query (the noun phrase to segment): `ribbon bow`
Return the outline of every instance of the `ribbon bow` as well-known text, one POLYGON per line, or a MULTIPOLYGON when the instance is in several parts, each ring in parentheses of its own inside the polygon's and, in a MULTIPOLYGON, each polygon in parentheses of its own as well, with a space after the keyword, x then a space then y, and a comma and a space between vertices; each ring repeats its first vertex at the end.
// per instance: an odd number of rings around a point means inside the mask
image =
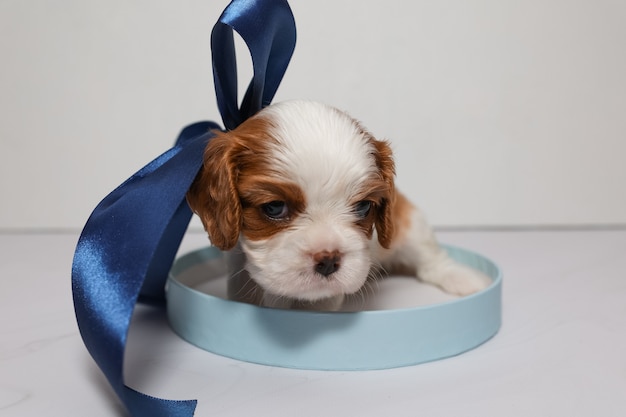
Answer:
MULTIPOLYGON (((185 200, 185 195, 202 165, 203 150, 218 125, 212 122, 198 122, 183 129, 174 146, 137 172, 101 201, 88 219, 77 244, 72 267, 72 285, 75 310, 80 333, 88 350, 125 406, 133 416, 192 416, 196 406, 196 400, 174 401, 155 398, 139 392, 125 385, 123 375, 123 359, 130 320, 137 300, 163 303, 165 281, 192 214, 185 200)), ((232 129, 270 103, 280 83, 295 47, 295 24, 292 13, 286 0, 233 0, 227 7, 214 27, 211 36, 214 81, 218 105, 225 127, 232 129), (233 30, 243 38, 252 56, 253 76, 240 107, 237 106, 237 75, 233 30)))

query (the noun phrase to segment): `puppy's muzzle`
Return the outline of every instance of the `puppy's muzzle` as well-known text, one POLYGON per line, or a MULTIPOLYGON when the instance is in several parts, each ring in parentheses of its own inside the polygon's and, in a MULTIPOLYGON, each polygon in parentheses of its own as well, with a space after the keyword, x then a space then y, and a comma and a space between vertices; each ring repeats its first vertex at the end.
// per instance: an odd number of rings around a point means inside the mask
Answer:
POLYGON ((331 251, 323 251, 313 254, 314 270, 318 273, 325 277, 328 277, 339 269, 341 265, 341 254, 336 250, 331 251))

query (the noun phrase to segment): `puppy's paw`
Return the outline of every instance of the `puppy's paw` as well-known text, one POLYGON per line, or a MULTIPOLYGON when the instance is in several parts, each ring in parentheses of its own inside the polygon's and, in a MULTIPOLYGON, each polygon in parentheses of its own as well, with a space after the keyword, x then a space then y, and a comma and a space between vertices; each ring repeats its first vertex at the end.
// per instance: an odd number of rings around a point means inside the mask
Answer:
POLYGON ((434 270, 429 271, 421 278, 425 281, 438 286, 444 291, 448 293, 463 296, 469 295, 482 290, 489 286, 492 282, 487 276, 480 272, 469 267, 452 262, 442 266, 434 270))

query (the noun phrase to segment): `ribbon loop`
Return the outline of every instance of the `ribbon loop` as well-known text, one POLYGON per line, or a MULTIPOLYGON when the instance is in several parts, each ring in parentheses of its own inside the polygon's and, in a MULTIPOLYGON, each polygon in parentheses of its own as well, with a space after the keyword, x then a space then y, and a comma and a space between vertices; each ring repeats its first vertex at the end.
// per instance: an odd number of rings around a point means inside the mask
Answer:
POLYGON ((233 2, 226 8, 212 32, 211 43, 213 58, 213 73, 218 105, 226 129, 232 129, 270 103, 278 88, 295 48, 296 37, 295 22, 290 8, 286 0, 272 0, 270 1, 249 1, 233 2), (245 94, 240 108, 237 107, 238 90, 236 61, 233 30, 239 34, 249 49, 252 59, 253 77, 245 94), (245 13, 254 7, 257 13, 245 13), (258 16, 267 17, 262 19, 258 16))
MULTIPOLYGON (((164 298, 165 281, 192 214, 186 202, 185 195, 202 165, 203 151, 218 125, 211 122, 200 122, 184 128, 173 147, 138 171, 101 201, 88 219, 77 244, 72 267, 72 286, 75 310, 80 333, 88 350, 125 406, 133 416, 192 416, 197 401, 172 401, 151 397, 126 386, 123 377, 123 360, 130 321, 137 299, 160 303, 164 298)), ((271 101, 283 76, 295 45, 295 24, 289 7, 285 0, 233 0, 216 25, 212 36, 213 66, 218 104, 227 128, 233 128, 271 101), (237 82, 232 29, 241 34, 250 49, 255 75, 243 101, 241 110, 237 109, 237 82)))

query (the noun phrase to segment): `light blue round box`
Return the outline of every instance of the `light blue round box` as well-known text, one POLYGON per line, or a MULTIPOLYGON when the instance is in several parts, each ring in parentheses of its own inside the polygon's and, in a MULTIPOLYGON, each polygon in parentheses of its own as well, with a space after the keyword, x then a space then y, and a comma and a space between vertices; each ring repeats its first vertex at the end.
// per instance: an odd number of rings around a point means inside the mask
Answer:
POLYGON ((472 295, 436 304, 411 308, 371 311, 347 312, 317 312, 271 309, 227 300, 193 289, 193 280, 208 280, 225 274, 223 255, 217 248, 209 247, 192 252, 176 260, 170 273, 167 286, 168 317, 173 330, 184 339, 201 348, 217 354, 253 363, 292 368, 326 370, 363 370, 391 368, 412 365, 457 355, 480 345, 496 334, 501 325, 501 296, 502 278, 500 269, 488 259, 480 255, 461 248, 446 246, 448 253, 459 262, 484 272, 493 282, 488 288, 472 295), (202 268, 202 274, 186 274, 191 268, 202 268))

